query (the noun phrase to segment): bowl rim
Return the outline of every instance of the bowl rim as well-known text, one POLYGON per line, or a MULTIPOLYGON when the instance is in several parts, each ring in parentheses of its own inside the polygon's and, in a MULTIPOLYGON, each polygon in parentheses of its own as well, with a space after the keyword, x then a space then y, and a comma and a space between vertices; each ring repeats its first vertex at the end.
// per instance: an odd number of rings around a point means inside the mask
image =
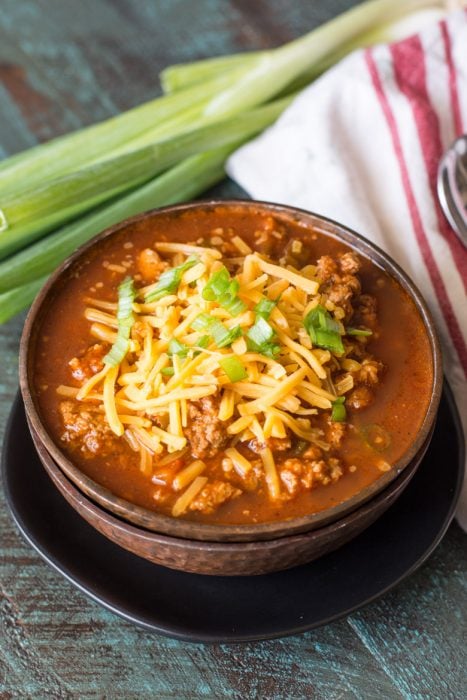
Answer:
POLYGON ((55 270, 42 288, 32 305, 26 319, 20 343, 19 362, 20 387, 29 420, 46 449, 69 479, 101 505, 112 510, 131 522, 156 532, 186 539, 217 541, 251 541, 271 539, 315 529, 337 520, 366 502, 386 487, 417 455, 429 435, 438 411, 442 387, 442 357, 436 329, 432 316, 422 295, 415 284, 397 263, 379 247, 350 228, 330 218, 297 207, 256 200, 230 199, 208 199, 156 208, 126 219, 104 230, 82 245, 55 270), (427 410, 416 437, 407 451, 391 468, 372 483, 349 498, 329 508, 308 515, 264 523, 235 525, 219 525, 174 518, 136 505, 119 497, 84 474, 61 450, 52 438, 43 422, 34 396, 33 371, 33 356, 35 334, 55 287, 65 283, 67 270, 79 263, 89 250, 134 224, 160 216, 177 215, 194 209, 211 210, 217 207, 238 207, 265 211, 273 215, 300 223, 329 237, 339 240, 371 261, 396 280, 412 300, 423 322, 430 345, 433 368, 432 392, 427 410))

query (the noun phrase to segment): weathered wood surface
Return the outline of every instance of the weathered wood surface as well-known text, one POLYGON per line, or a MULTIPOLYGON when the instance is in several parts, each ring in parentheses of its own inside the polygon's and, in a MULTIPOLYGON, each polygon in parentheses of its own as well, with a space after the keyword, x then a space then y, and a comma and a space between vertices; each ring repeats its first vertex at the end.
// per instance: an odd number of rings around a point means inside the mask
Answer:
MULTIPOLYGON (((379 601, 346 619, 302 636, 254 644, 223 646, 191 645, 159 637, 137 629, 87 599, 40 560, 19 535, 7 513, 1 495, 1 589, 0 698, 46 698, 272 698, 324 698, 414 698, 460 699, 466 696, 465 659, 465 537, 454 524, 430 561, 407 581, 379 601)), ((43 140, 113 114, 151 97, 158 92, 157 71, 169 63, 238 50, 272 46, 295 36, 352 4, 351 0, 316 0, 310 3, 285 0, 131 0, 2 0, 0 4, 0 156, 10 154, 43 140)), ((2 434, 17 385, 17 351, 23 316, 0 328, 0 430, 2 434)), ((226 195, 237 190, 227 183, 216 191, 226 195)))

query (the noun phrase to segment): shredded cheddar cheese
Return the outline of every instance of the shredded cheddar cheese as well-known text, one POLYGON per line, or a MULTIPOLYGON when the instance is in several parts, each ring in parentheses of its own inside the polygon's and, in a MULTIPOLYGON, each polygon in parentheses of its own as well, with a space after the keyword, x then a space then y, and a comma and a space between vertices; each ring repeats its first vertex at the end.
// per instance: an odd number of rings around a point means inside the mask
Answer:
MULTIPOLYGON (((288 431, 327 450, 321 431, 312 427, 310 417, 322 410, 330 410, 337 398, 353 388, 353 379, 346 371, 359 369, 359 363, 315 344, 304 322, 306 315, 325 309, 333 329, 343 329, 338 308, 321 298, 319 281, 315 278, 316 268, 310 264, 301 270, 279 266, 253 250, 239 236, 233 236, 232 244, 241 256, 224 260, 218 249, 170 242, 157 242, 154 246, 169 264, 168 284, 161 295, 159 281, 140 287, 128 309, 133 315, 133 324, 124 359, 113 367, 107 364, 79 387, 58 386, 59 395, 91 403, 95 409, 102 412, 110 429, 127 441, 132 450, 139 451, 141 471, 150 476, 155 454, 157 467, 170 462, 190 449, 185 432, 189 422, 190 403, 209 397, 217 398, 218 419, 226 423, 226 432, 231 438, 230 446, 225 450, 226 464, 244 478, 253 470, 252 463, 237 448, 238 444, 253 439, 264 447, 259 450, 265 483, 270 499, 275 500, 281 497, 281 483, 268 440, 287 438, 288 431), (343 375, 335 385, 330 381, 330 364, 339 362, 343 375)), ((85 317, 90 323, 90 336, 111 344, 118 342, 119 312, 117 303, 87 297, 85 317)), ((175 516, 182 514, 208 482, 203 461, 195 460, 176 473, 171 487, 179 494, 172 511, 175 516)))

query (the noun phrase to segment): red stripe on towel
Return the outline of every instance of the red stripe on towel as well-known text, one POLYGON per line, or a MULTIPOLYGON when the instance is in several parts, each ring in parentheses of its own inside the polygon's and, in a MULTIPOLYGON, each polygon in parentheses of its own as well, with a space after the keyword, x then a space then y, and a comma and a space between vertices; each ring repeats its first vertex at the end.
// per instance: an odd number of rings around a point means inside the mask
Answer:
POLYGON ((430 191, 436 214, 439 230, 447 242, 464 285, 464 289, 467 293, 467 254, 462 244, 450 226, 442 211, 437 194, 437 171, 443 152, 439 119, 431 104, 427 88, 425 56, 423 46, 418 36, 413 36, 405 40, 393 44, 390 49, 393 60, 395 81, 400 91, 407 99, 410 105, 417 130, 420 144, 429 182, 430 191))
POLYGON ((395 118, 390 106, 377 70, 371 49, 366 49, 365 58, 372 82, 374 88, 388 126, 394 150, 399 166, 402 184, 404 189, 415 235, 426 267, 438 299, 444 318, 464 371, 467 377, 467 349, 456 317, 453 310, 442 279, 427 238, 410 181, 407 165, 404 156, 395 118))
POLYGON ((459 96, 457 82, 457 77, 452 54, 452 44, 446 20, 442 20, 439 24, 444 46, 447 67, 448 71, 449 87, 455 135, 459 136, 463 133, 462 116, 460 106, 459 96))

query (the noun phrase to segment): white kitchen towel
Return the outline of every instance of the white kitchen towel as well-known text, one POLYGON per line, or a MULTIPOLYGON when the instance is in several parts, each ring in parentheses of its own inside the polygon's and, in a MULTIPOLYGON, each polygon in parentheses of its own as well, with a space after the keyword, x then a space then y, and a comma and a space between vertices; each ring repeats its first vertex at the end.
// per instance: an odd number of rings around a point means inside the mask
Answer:
MULTIPOLYGON (((298 96, 273 127, 232 155, 228 164, 228 173, 254 198, 297 206, 332 218, 356 230, 388 252, 407 272, 419 287, 430 307, 441 335, 446 375, 453 390, 467 436, 467 252, 455 235, 441 211, 436 192, 437 167, 442 154, 457 136, 467 131, 467 12, 459 11, 423 29, 420 33, 393 44, 356 51, 327 72, 298 96)), ((461 525, 467 529, 467 479, 457 516, 461 525)))

